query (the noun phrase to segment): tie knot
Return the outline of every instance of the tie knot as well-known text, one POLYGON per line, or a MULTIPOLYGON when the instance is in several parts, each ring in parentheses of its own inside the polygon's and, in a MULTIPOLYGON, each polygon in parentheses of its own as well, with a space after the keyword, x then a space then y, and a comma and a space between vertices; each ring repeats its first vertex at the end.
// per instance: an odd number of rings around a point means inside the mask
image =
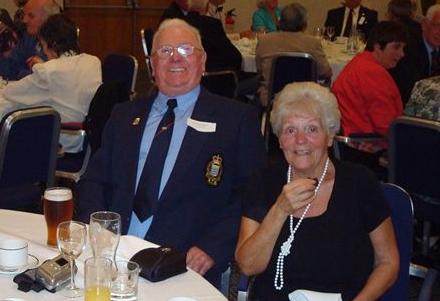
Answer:
POLYGON ((175 99, 168 99, 167 103, 168 109, 173 110, 176 106, 177 108, 177 100, 175 99))

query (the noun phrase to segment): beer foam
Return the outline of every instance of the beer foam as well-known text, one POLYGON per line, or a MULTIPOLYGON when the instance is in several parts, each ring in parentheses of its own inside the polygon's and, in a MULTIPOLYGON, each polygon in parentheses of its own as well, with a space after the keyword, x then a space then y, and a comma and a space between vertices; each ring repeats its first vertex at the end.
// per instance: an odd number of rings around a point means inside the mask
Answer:
POLYGON ((59 201, 64 201, 71 200, 72 198, 72 192, 70 189, 66 188, 62 188, 60 187, 61 188, 56 188, 46 189, 44 194, 44 198, 47 200, 61 202, 59 201))

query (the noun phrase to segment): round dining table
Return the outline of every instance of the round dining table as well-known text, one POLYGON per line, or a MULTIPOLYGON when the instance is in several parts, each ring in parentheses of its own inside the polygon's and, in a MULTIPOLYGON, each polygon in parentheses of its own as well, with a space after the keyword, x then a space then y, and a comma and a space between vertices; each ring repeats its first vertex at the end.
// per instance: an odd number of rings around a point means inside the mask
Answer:
MULTIPOLYGON (((56 248, 50 247, 46 244, 47 232, 45 220, 43 215, 0 209, 0 240, 11 238, 22 239, 28 241, 29 267, 34 267, 46 260, 58 256, 59 252, 56 248)), ((226 301, 227 299, 213 286, 201 276, 189 268, 188 271, 184 273, 159 282, 153 283, 143 278, 139 278, 138 289, 138 300, 168 301, 173 298, 178 297, 186 297, 196 301, 226 301)), ((14 273, 0 271, 0 300, 50 301, 71 300, 83 300, 83 297, 74 299, 65 298, 58 292, 54 293, 44 290, 37 293, 33 291, 28 292, 24 292, 17 289, 17 284, 13 282, 14 273)), ((125 235, 121 236, 116 256, 121 259, 129 259, 141 249, 157 246, 152 243, 133 236, 125 235)), ((76 282, 79 287, 84 287, 83 279, 84 271, 84 260, 92 256, 92 252, 88 243, 82 255, 76 261, 78 272, 75 278, 76 282)))
MULTIPOLYGON (((346 52, 346 47, 345 43, 340 43, 339 41, 333 42, 329 42, 325 40, 322 40, 322 45, 328 61, 332 70, 332 84, 336 79, 337 77, 348 62, 353 58, 355 54, 351 54, 346 52)), ((256 57, 255 52, 257 44, 257 39, 242 38, 240 39, 235 39, 231 41, 236 47, 240 52, 242 56, 242 70, 246 72, 258 72, 256 62, 256 57)), ((358 50, 360 51, 362 47, 358 50)))

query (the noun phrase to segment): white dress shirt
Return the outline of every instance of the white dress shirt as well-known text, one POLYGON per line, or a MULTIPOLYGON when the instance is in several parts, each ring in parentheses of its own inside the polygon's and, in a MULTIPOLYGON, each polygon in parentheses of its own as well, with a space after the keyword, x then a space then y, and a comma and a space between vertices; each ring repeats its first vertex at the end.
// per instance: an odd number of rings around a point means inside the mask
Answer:
MULTIPOLYGON (((349 15, 350 9, 351 8, 345 7, 345 10, 343 24, 341 31, 340 36, 344 36, 343 35, 347 26, 347 21, 349 15)), ((353 9, 352 21, 352 24, 348 25, 348 26, 352 26, 357 24, 359 13, 360 6, 359 6, 353 9)))

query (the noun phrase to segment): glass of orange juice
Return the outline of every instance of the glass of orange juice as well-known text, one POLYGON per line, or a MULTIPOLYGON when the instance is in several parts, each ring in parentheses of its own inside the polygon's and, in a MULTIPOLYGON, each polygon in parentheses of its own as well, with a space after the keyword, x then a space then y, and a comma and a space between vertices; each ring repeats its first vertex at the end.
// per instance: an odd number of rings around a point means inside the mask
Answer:
POLYGON ((84 285, 85 289, 84 298, 85 301, 110 301, 110 290, 112 275, 112 262, 110 259, 102 257, 91 257, 86 260, 84 270, 85 270, 84 285))

